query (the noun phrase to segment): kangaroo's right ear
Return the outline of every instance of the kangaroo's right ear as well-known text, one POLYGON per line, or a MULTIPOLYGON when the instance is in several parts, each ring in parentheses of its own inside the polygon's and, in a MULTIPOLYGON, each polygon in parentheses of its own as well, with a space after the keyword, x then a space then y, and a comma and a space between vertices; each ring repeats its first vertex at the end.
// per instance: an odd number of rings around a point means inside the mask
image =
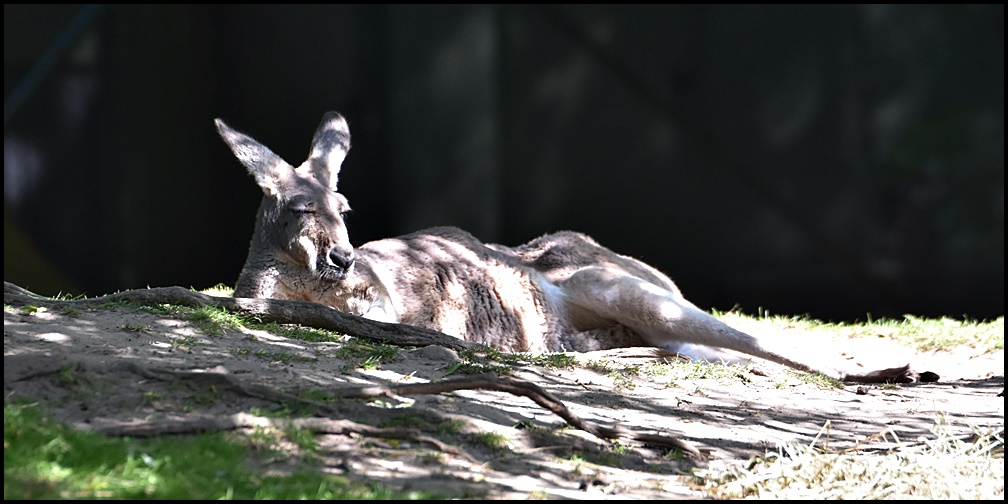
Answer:
POLYGON ((335 192, 337 188, 338 176, 342 164, 350 148, 350 134, 347 122, 343 116, 335 111, 326 112, 313 137, 309 159, 307 164, 313 176, 320 182, 335 192))
POLYGON ((276 195, 279 191, 279 182, 285 175, 289 175, 294 169, 287 162, 254 139, 231 128, 219 118, 215 118, 215 123, 219 134, 238 159, 254 177, 257 183, 267 194, 276 195))

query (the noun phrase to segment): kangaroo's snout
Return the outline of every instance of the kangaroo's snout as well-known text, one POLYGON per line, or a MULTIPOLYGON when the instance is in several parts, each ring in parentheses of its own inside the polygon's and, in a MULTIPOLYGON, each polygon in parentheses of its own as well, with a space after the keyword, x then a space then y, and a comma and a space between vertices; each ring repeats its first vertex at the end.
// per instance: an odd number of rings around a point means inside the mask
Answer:
POLYGON ((353 265, 355 261, 355 255, 353 250, 347 251, 341 251, 337 249, 332 249, 328 255, 328 260, 331 266, 344 270, 349 270, 353 265))
POLYGON ((330 282, 338 282, 344 280, 350 275, 356 259, 355 254, 352 248, 343 250, 335 246, 326 254, 318 256, 317 263, 315 271, 320 279, 330 282))

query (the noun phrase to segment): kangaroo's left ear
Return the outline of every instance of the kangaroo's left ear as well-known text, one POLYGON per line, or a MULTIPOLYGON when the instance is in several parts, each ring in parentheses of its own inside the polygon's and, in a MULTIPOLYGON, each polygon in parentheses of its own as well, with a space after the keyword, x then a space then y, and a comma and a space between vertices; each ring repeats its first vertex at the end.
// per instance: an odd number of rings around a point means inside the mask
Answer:
POLYGON ((337 190, 338 175, 342 164, 350 148, 350 134, 348 124, 342 115, 331 110, 325 114, 313 137, 308 163, 312 175, 321 183, 327 186, 333 191, 337 190))

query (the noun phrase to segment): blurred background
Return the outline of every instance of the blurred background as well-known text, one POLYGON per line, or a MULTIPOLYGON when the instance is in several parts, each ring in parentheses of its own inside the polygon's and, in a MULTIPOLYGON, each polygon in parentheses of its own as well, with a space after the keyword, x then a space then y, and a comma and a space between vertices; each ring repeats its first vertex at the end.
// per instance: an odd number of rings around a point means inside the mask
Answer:
POLYGON ((245 259, 261 191, 215 133, 215 116, 256 138, 296 166, 306 158, 312 135, 325 110, 339 110, 350 122, 354 145, 341 172, 340 189, 351 201, 350 238, 357 243, 440 224, 461 226, 485 241, 517 245, 551 230, 585 231, 610 249, 642 259, 669 274, 700 307, 845 320, 913 315, 988 318, 1004 315, 1004 5, 840 6, 526 6, 4 5, 4 279, 42 294, 99 295, 127 289, 176 285, 201 289, 220 283, 233 286, 245 259))

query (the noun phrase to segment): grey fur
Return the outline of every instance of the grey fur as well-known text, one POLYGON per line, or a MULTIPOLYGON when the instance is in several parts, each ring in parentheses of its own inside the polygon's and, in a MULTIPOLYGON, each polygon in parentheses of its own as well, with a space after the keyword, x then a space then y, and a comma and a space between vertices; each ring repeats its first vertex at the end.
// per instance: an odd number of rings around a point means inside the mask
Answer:
POLYGON ((264 191, 246 263, 236 284, 235 297, 299 299, 323 303, 342 311, 373 319, 421 326, 509 352, 579 352, 620 347, 651 345, 681 352, 699 358, 735 360, 752 356, 850 381, 911 381, 914 373, 906 366, 874 371, 846 372, 815 350, 796 342, 753 336, 733 328, 688 302, 670 278, 639 260, 610 251, 582 233, 571 232, 549 233, 517 247, 483 243, 460 228, 437 227, 398 237, 368 242, 354 249, 347 236, 344 215, 349 208, 346 198, 336 192, 339 170, 351 144, 347 121, 336 112, 327 112, 314 135, 308 159, 296 169, 260 143, 216 120, 220 135, 264 191))

